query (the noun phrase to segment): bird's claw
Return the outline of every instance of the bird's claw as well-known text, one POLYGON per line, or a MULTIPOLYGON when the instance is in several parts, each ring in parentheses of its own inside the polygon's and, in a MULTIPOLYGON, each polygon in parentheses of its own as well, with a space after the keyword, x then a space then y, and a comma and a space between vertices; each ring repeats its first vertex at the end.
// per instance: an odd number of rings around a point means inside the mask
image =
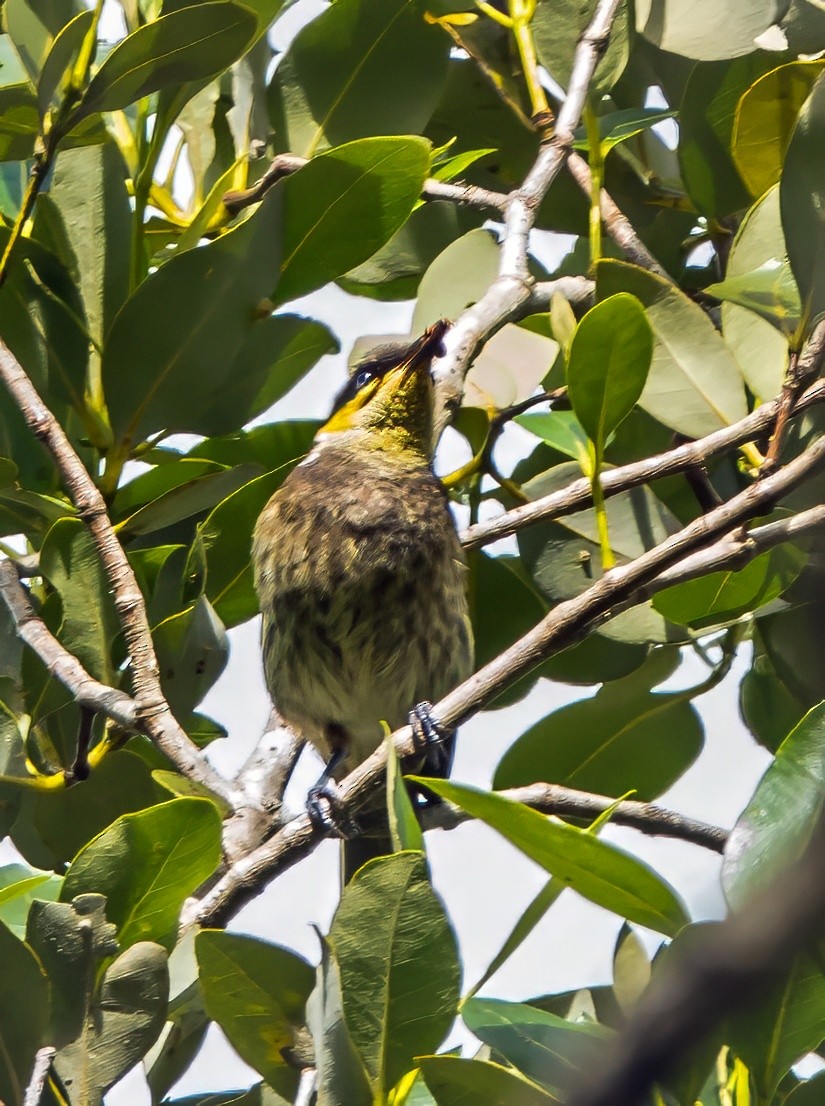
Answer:
POLYGON ((444 743, 451 735, 452 731, 444 727, 434 716, 431 702, 422 701, 414 706, 409 715, 409 721, 415 741, 422 747, 425 754, 428 773, 437 776, 445 776, 449 768, 450 756, 444 743))
POLYGON ((328 779, 320 781, 310 789, 307 795, 306 807, 307 813, 314 827, 325 833, 329 833, 341 838, 348 838, 358 834, 358 826, 342 805, 340 795, 334 782, 328 779))

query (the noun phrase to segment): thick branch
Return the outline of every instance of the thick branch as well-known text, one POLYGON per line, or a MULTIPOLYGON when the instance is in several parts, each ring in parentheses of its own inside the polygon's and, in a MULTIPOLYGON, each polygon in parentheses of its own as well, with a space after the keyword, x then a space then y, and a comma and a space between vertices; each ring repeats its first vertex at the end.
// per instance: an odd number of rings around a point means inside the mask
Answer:
MULTIPOLYGON (((676 566, 686 557, 702 548, 712 558, 716 540, 749 520, 767 512, 776 501, 815 473, 825 461, 825 439, 820 439, 784 469, 749 487, 729 502, 698 519, 633 562, 610 571, 577 598, 558 604, 534 629, 439 702, 433 709, 444 725, 451 728, 470 717, 541 662, 575 642, 614 615, 680 580, 676 566)), ((267 880, 305 856, 324 835, 302 814, 232 867, 200 903, 187 913, 186 924, 220 925, 260 890, 267 880)), ((385 773, 386 754, 383 746, 356 768, 338 787, 342 809, 355 812, 385 773)), ((746 549, 732 549, 738 565, 762 552, 759 539, 751 535, 742 539, 746 549)), ((409 726, 394 733, 395 748, 402 757, 416 751, 409 726)), ((769 540, 778 539, 777 530, 769 530, 769 540)), ((721 562, 713 557, 714 569, 721 562)))
POLYGON ((452 410, 459 405, 463 391, 463 381, 469 365, 480 343, 504 323, 515 317, 530 296, 532 284, 527 262, 529 239, 540 204, 569 154, 599 57, 606 47, 620 0, 599 0, 595 12, 576 49, 567 95, 559 113, 553 138, 542 147, 534 164, 520 187, 510 194, 504 221, 498 276, 477 303, 464 311, 445 340, 447 352, 437 365, 441 430, 452 410))
POLYGON ((32 607, 12 562, 4 559, 0 564, 0 599, 5 601, 15 625, 17 636, 39 656, 52 676, 68 689, 79 704, 111 719, 126 729, 133 730, 139 728, 136 703, 129 695, 96 681, 72 654, 68 652, 51 633, 32 607))
POLYGON ((35 1057, 32 1073, 25 1091, 23 1106, 37 1106, 41 1103, 46 1081, 50 1067, 57 1050, 51 1046, 45 1046, 39 1049, 35 1057))
MULTIPOLYGON (((674 475, 706 462, 709 458, 734 448, 767 432, 774 424, 780 410, 780 398, 762 405, 744 419, 694 442, 687 443, 665 453, 617 468, 604 470, 600 478, 605 498, 666 476, 674 475)), ((466 549, 477 548, 512 534, 532 524, 557 518, 588 506, 592 503, 592 491, 589 479, 580 478, 559 491, 468 528, 461 535, 462 543, 466 549)), ((813 384, 799 399, 792 412, 796 415, 825 400, 825 380, 813 384)))
POLYGON ((72 447, 62 428, 41 399, 29 378, 6 345, 0 340, 0 376, 32 432, 51 454, 67 491, 92 537, 109 584, 131 661, 135 698, 141 727, 180 772, 231 801, 231 791, 218 773, 214 771, 174 718, 160 686, 158 667, 142 594, 125 553, 111 525, 104 499, 72 447))
POLYGON ((611 1043, 595 1072, 592 1066, 569 1097, 570 1106, 635 1106, 645 1100, 653 1084, 675 1068, 690 1050, 736 1010, 741 1009, 777 981, 777 974, 789 968, 794 958, 820 939, 825 915, 825 814, 821 814, 803 856, 719 926, 711 927, 683 947, 680 956, 658 973, 624 1028, 611 1043))
MULTIPOLYGON (((500 214, 504 212, 509 199, 508 195, 473 185, 454 184, 430 178, 425 181, 421 195, 425 201, 445 200, 458 204, 492 211, 500 214)), ((224 206, 233 214, 261 200, 268 190, 281 179, 294 173, 307 164, 308 159, 292 154, 284 153, 276 156, 263 176, 249 189, 226 192, 223 197, 224 206)))
MULTIPOLYGON (((496 792, 499 796, 523 804, 548 815, 592 820, 612 808, 611 823, 630 827, 649 835, 669 837, 684 841, 721 853, 729 835, 724 829, 704 823, 650 803, 635 801, 623 801, 617 804, 615 799, 548 783, 536 783, 531 785, 496 792)), ((421 818, 423 828, 427 830, 439 828, 449 830, 470 819, 469 815, 449 803, 440 803, 423 810, 421 818)))

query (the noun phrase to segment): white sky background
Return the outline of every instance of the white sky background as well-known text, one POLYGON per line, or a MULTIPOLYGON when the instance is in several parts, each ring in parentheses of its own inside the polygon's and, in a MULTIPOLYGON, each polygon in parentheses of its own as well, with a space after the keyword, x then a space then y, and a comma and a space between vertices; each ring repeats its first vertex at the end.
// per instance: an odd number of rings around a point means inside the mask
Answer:
MULTIPOLYGON (((546 881, 546 874, 485 827, 471 822, 451 831, 427 834, 427 849, 435 883, 460 939, 466 989, 485 969, 523 909, 546 881)), ((483 992, 497 997, 521 999, 610 980, 613 945, 622 920, 567 892, 483 992)), ((694 766, 659 802, 710 823, 731 827, 771 758, 753 742, 737 715, 737 685, 748 665, 742 655, 723 684, 696 701, 706 728, 706 747, 694 766)), ((236 916, 229 928, 283 944, 317 963, 319 949, 313 926, 327 930, 338 898, 338 844, 330 841, 275 881, 236 916)), ((346 374, 346 356, 355 339, 365 333, 408 332, 413 303, 381 304, 347 295, 332 285, 288 307, 325 322, 341 340, 342 354, 326 358, 259 422, 325 415, 346 374)), ((270 709, 261 671, 257 620, 230 632, 231 652, 228 668, 201 708, 228 728, 229 738, 210 747, 210 758, 222 772, 235 772, 257 742, 270 709)), ((541 680, 526 699, 511 707, 478 716, 463 727, 458 737, 454 779, 486 787, 505 748, 534 722, 560 706, 596 692, 541 680)), ((720 858, 696 846, 648 837, 617 827, 608 827, 602 836, 633 851, 666 877, 684 898, 694 919, 717 918, 725 912, 718 879, 720 858)), ((237 1056, 214 1026, 199 1056, 172 1096, 245 1087, 259 1078, 237 1056)), ((326 6, 321 0, 299 0, 278 23, 274 44, 282 51, 297 29, 326 6)), ((110 1106, 143 1106, 150 1098, 139 1067, 106 1097, 110 1106)), ((320 761, 305 754, 288 796, 300 810, 306 788, 318 777, 320 761)), ((439 455, 438 470, 448 471, 469 457, 466 442, 449 431, 439 455)), ((665 687, 687 687, 702 681, 708 669, 692 654, 665 687)), ((528 435, 513 427, 503 440, 498 456, 503 466, 520 454, 528 435)), ((545 234, 533 246, 544 260, 557 259, 567 242, 545 234)), ((123 33, 118 7, 109 3, 103 26, 104 37, 115 38, 123 33)), ((0 845, 0 860, 12 859, 9 847, 0 845)), ((651 949, 657 945, 656 935, 642 933, 651 949)), ((459 1032, 456 1040, 471 1041, 468 1034, 459 1032)))

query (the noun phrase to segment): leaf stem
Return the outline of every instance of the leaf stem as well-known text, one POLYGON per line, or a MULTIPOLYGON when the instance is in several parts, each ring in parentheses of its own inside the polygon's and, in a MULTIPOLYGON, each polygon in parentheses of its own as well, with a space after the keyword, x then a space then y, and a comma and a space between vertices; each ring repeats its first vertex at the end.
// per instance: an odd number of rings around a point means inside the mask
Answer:
POLYGON ((589 452, 591 465, 589 474, 595 515, 597 524, 603 571, 607 571, 615 566, 615 558, 610 545, 605 500, 600 477, 603 459, 600 451, 592 441, 589 445, 589 452))
POLYGON ((598 118, 592 104, 592 100, 588 100, 583 112, 588 142, 590 175, 591 179, 589 221, 590 262, 592 267, 602 258, 602 241, 601 194, 604 176, 604 152, 602 148, 598 118))
POLYGON ((509 0, 509 12, 512 28, 526 83, 531 105, 531 115, 533 122, 545 127, 554 118, 539 76, 539 65, 530 24, 536 9, 536 0, 509 0))

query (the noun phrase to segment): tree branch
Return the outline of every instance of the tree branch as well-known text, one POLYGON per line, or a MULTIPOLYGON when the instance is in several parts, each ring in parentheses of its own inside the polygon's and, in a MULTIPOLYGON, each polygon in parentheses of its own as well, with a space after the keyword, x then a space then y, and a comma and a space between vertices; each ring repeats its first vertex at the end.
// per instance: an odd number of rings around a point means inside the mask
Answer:
POLYGON ((599 57, 606 47, 620 0, 599 0, 592 19, 577 45, 567 95, 559 113, 554 135, 541 149, 536 160, 519 188, 510 194, 504 219, 498 275, 478 302, 463 312, 445 339, 446 356, 439 360, 435 372, 438 383, 440 413, 438 431, 442 430, 449 417, 449 412, 460 404, 467 369, 480 343, 503 324, 513 318, 529 299, 533 282, 529 272, 527 259, 529 240, 539 206, 569 154, 599 57))
MULTIPOLYGON (((615 799, 544 782, 540 782, 522 787, 503 790, 495 793, 501 797, 523 804, 548 815, 591 820, 611 809, 611 823, 633 828, 645 834, 679 839, 719 853, 723 852, 728 836, 726 830, 679 814, 651 803, 627 800, 617 803, 615 799)), ((443 802, 421 811, 422 828, 451 830, 472 817, 450 803, 443 802)))
POLYGON ((110 522, 104 499, 56 419, 43 402, 26 373, 6 345, 0 339, 0 376, 33 434, 51 454, 69 496, 90 533, 108 581, 132 665, 134 696, 141 728, 182 774, 204 785, 231 803, 232 791, 223 779, 208 763, 174 717, 161 689, 158 667, 143 597, 130 564, 110 522))
POLYGON ((39 1049, 35 1057, 32 1073, 25 1091, 23 1106, 40 1106, 46 1081, 51 1064, 56 1054, 56 1049, 51 1046, 46 1046, 39 1049))
MULTIPOLYGON (((454 184, 431 178, 425 181, 421 194, 424 201, 444 200, 465 206, 471 206, 501 214, 506 210, 509 195, 473 185, 454 184)), ((261 200, 271 187, 281 179, 295 173, 310 160, 287 152, 276 156, 262 177, 249 189, 228 191, 222 198, 224 206, 233 214, 261 200)))
MULTIPOLYGON (((631 262, 666 279, 672 284, 672 278, 648 250, 629 221, 606 190, 602 188, 600 194, 600 208, 602 221, 608 234, 613 241, 625 254, 631 262)), ((589 199, 591 194, 591 177, 590 168, 586 160, 575 151, 571 151, 567 160, 567 167, 572 177, 589 199)))
MULTIPOLYGON (((577 641, 610 618, 680 579, 677 565, 692 553, 704 548, 716 568, 721 563, 714 555, 715 541, 751 519, 767 512, 776 501, 816 472, 825 461, 825 439, 820 439, 783 469, 754 484, 722 506, 704 515, 629 564, 612 569, 578 597, 558 604, 537 626, 435 705, 435 715, 450 729, 466 720, 544 660, 577 641)), ((304 814, 291 821, 262 845, 236 863, 206 895, 186 912, 184 924, 220 925, 259 891, 267 880, 303 858, 324 835, 304 814)), ((355 812, 384 775, 387 753, 382 745, 337 786, 342 811, 355 812)), ((746 549, 734 544, 731 553, 740 564, 762 552, 757 531, 741 539, 746 549)), ((396 751, 403 757, 416 751, 409 725, 393 734, 396 751)), ((773 524, 768 533, 768 541, 782 540, 773 524)))
MULTIPOLYGON (((744 419, 694 442, 687 443, 661 454, 617 468, 604 470, 601 476, 603 493, 606 498, 660 478, 676 474, 706 462, 709 458, 734 448, 766 432, 774 425, 781 408, 782 401, 778 398, 762 405, 744 419)), ((533 502, 519 506, 490 520, 471 526, 461 534, 462 543, 466 549, 477 548, 512 534, 530 525, 560 517, 592 504, 592 488, 588 478, 580 478, 560 490, 533 502)), ((825 381, 817 381, 799 398, 793 410, 794 416, 825 400, 825 381)), ((820 327, 821 332, 825 335, 825 327, 820 327)))
POLYGON ((65 687, 80 705, 113 720, 125 729, 136 730, 140 728, 136 702, 131 697, 94 679, 81 664, 51 633, 32 607, 12 562, 4 559, 0 564, 0 598, 5 601, 15 625, 18 637, 40 657, 51 675, 65 687))

